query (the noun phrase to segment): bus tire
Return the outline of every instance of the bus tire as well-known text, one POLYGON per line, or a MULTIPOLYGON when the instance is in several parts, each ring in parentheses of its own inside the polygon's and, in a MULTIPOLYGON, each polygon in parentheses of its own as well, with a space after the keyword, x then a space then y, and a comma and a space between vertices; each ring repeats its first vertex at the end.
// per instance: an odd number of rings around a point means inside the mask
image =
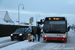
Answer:
POLYGON ((11 39, 11 41, 14 41, 14 39, 11 39))
POLYGON ((43 42, 46 42, 48 40, 43 40, 43 42))
POLYGON ((67 41, 64 41, 64 43, 67 43, 67 41))

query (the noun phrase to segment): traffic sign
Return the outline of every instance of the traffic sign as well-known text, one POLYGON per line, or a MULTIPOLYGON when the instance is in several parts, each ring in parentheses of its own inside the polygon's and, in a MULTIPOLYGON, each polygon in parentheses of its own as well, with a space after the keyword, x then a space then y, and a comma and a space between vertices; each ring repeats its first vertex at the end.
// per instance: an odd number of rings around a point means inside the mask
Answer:
POLYGON ((30 27, 29 29, 28 27, 27 32, 30 33, 31 31, 30 27))

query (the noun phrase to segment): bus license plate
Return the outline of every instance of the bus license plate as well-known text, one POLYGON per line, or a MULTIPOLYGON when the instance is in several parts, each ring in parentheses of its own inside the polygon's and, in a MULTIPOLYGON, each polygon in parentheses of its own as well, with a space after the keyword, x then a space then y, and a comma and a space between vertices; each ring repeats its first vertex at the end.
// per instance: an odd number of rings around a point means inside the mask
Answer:
POLYGON ((53 38, 53 40, 57 40, 57 38, 53 38))

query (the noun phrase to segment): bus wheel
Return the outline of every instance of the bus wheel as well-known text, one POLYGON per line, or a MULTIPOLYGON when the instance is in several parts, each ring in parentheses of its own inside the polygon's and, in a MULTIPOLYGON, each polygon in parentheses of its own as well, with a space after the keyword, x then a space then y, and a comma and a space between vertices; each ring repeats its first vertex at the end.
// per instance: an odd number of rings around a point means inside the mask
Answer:
POLYGON ((43 40, 43 42, 46 42, 48 40, 43 40))
POLYGON ((50 42, 50 40, 47 40, 47 42, 50 42))
POLYGON ((64 43, 67 43, 67 41, 64 41, 64 43))

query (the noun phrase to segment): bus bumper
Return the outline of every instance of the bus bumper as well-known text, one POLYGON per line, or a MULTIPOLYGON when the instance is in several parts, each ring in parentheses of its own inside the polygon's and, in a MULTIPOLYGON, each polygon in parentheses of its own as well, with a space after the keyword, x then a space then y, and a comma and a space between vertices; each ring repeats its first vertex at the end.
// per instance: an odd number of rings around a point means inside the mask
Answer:
POLYGON ((53 40, 58 41, 67 41, 67 37, 63 38, 64 37, 43 37, 44 40, 51 40, 55 41, 53 40))

